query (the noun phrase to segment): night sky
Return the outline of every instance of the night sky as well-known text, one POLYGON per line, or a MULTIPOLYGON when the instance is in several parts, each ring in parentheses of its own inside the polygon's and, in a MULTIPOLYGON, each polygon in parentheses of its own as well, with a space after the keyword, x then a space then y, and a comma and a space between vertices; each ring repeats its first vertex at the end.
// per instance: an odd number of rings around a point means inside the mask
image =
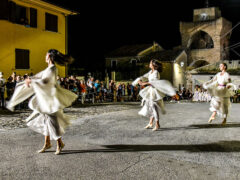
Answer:
MULTIPOLYGON (((159 0, 158 3, 149 1, 137 2, 134 3, 129 1, 112 1, 107 3, 90 1, 85 2, 76 0, 47 0, 49 1, 62 6, 79 12, 79 15, 69 17, 69 52, 76 60, 76 64, 87 67, 95 67, 91 64, 102 64, 104 59, 104 54, 116 48, 126 44, 147 43, 158 42, 164 49, 170 49, 175 46, 180 45, 179 21, 192 21, 193 13, 193 9, 205 7, 205 0, 159 0)), ((239 22, 240 22, 240 0, 209 0, 209 6, 217 6, 221 9, 223 17, 233 22, 233 26, 239 22)), ((233 44, 240 41, 240 25, 232 32, 231 43, 233 44)), ((239 49, 235 49, 240 53, 240 47, 239 49)))

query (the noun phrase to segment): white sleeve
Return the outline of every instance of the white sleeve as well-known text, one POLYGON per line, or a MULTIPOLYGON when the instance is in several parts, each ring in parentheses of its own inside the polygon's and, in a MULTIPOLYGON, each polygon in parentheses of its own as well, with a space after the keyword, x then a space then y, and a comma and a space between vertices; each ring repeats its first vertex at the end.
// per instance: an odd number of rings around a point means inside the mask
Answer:
POLYGON ((143 81, 148 81, 149 72, 140 77, 134 80, 132 83, 133 86, 136 86, 140 80, 143 81))
POLYGON ((218 74, 216 74, 212 79, 204 83, 203 86, 204 89, 208 89, 208 88, 212 87, 213 83, 214 83, 218 80, 217 79, 218 74))

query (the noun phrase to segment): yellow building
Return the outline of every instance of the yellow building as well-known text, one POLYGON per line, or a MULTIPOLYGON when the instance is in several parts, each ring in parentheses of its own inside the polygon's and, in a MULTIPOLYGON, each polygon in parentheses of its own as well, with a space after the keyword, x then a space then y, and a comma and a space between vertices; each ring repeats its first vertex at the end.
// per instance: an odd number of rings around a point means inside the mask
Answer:
MULTIPOLYGON (((4 74, 5 79, 15 72, 20 75, 33 73, 34 74, 46 68, 45 56, 47 51, 53 48, 58 50, 63 53, 67 53, 67 16, 76 14, 76 13, 53 4, 51 4, 41 0, 0 0, 0 69, 4 74)), ((66 67, 58 67, 60 76, 66 76, 66 67)))

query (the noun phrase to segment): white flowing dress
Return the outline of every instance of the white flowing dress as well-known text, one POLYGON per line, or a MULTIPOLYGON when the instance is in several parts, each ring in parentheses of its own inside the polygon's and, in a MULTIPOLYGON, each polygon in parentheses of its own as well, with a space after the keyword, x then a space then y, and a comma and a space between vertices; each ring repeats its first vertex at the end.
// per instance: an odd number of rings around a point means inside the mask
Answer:
POLYGON ((226 71, 222 76, 221 73, 217 73, 212 80, 209 81, 203 84, 203 87, 208 90, 209 94, 211 95, 210 110, 212 112, 217 112, 218 115, 223 118, 227 118, 227 116, 229 112, 230 104, 231 106, 230 100, 230 96, 233 96, 234 94, 235 85, 231 83, 231 80, 229 75, 226 71), (229 86, 230 88, 228 89, 227 87, 229 86))
POLYGON ((198 99, 199 97, 199 91, 196 89, 195 89, 193 97, 193 101, 196 102, 200 99, 198 99))
POLYGON ((29 104, 29 108, 33 110, 33 112, 27 119, 27 124, 31 129, 44 135, 45 136, 50 136, 50 140, 56 140, 60 138, 64 133, 65 128, 70 125, 70 117, 64 114, 63 111, 64 108, 69 106, 77 99, 77 95, 65 89, 61 88, 58 84, 56 79, 57 75, 57 69, 55 65, 50 65, 46 69, 32 77, 30 87, 26 86, 25 81, 17 84, 13 95, 7 106, 7 108, 13 111, 16 105, 31 97, 29 104))
POLYGON ((137 78, 132 84, 133 86, 137 85, 139 80, 146 81, 147 81, 151 84, 140 91, 139 94, 142 98, 142 108, 139 112, 138 114, 143 116, 150 117, 154 117, 155 121, 159 121, 160 115, 160 111, 164 114, 166 113, 164 107, 163 99, 165 95, 166 94, 170 96, 174 96, 176 93, 170 82, 166 80, 158 80, 160 79, 160 75, 158 71, 156 69, 155 71, 151 71, 147 73, 141 77, 137 78))

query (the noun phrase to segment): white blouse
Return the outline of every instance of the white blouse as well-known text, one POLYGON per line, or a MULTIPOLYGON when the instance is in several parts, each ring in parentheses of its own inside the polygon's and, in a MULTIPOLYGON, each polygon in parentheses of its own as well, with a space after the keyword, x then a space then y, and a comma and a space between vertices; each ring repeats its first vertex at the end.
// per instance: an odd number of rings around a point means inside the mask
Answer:
POLYGON ((149 82, 157 80, 161 79, 160 78, 160 73, 156 70, 152 71, 154 72, 150 71, 141 77, 145 78, 149 78, 148 79, 149 82))
POLYGON ((229 84, 231 80, 229 75, 226 71, 222 76, 221 73, 218 73, 215 77, 216 79, 215 80, 217 81, 218 85, 222 86, 220 85, 225 86, 228 82, 229 84))

